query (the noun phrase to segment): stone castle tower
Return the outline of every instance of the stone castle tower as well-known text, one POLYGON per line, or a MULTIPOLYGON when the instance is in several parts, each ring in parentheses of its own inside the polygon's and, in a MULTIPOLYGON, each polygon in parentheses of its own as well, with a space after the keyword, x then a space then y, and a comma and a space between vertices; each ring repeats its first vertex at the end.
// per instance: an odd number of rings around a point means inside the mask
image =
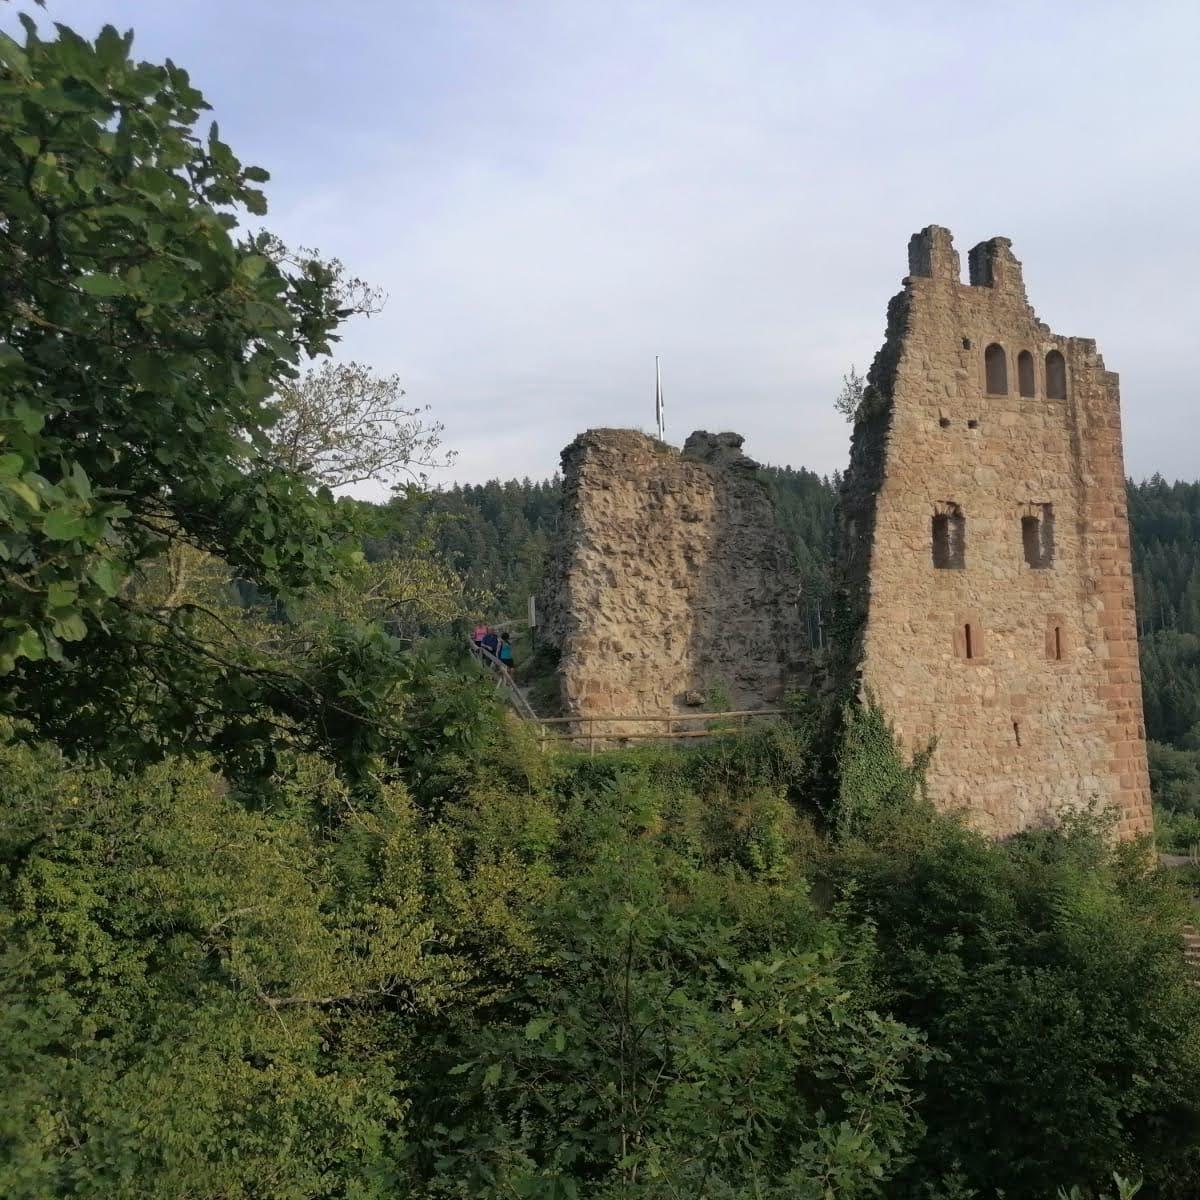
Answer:
POLYGON ((968 809, 978 827, 1000 836, 1044 823, 1065 809, 1095 802, 1118 809, 1123 837, 1147 831, 1151 821, 1124 479, 1117 375, 1106 370, 1093 340, 1057 336, 1037 318, 1026 298, 1021 268, 1004 237, 978 244, 969 254, 969 284, 963 285, 949 230, 931 225, 909 241, 909 276, 889 307, 886 340, 871 369, 844 485, 842 578, 852 641, 850 662, 861 688, 878 698, 909 751, 937 739, 928 781, 931 797, 942 807, 968 809))

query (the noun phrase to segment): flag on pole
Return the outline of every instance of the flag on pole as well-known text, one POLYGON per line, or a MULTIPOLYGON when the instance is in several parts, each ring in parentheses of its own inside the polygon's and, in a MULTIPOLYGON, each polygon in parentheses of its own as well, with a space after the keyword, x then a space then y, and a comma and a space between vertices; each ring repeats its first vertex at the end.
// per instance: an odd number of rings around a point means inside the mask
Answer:
POLYGON ((665 441, 665 408, 662 387, 659 356, 656 355, 656 415, 657 433, 659 440, 665 441))

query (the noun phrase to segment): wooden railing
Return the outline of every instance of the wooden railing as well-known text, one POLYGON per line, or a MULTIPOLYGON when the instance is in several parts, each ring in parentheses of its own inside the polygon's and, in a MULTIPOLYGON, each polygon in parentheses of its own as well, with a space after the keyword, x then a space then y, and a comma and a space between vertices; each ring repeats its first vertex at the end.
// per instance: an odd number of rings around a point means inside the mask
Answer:
POLYGON ((516 682, 509 667, 490 651, 481 645, 469 642, 469 648, 472 655, 486 667, 490 669, 497 678, 498 688, 504 691, 508 700, 522 718, 536 723, 539 719, 516 682))
POLYGON ((744 729, 751 720, 780 718, 786 714, 786 709, 767 709, 732 710, 719 712, 671 713, 654 715, 636 714, 582 715, 552 718, 536 718, 542 728, 541 739, 543 748, 551 741, 573 744, 586 743, 590 754, 594 755, 598 743, 621 741, 656 741, 714 737, 730 731, 729 721, 735 721, 731 728, 744 729), (624 725, 635 724, 661 726, 656 730, 632 732, 625 729, 612 730, 614 724, 624 725), (687 727, 699 722, 715 723, 719 726, 698 729, 687 727))
POLYGON ((786 710, 777 708, 685 713, 583 715, 543 718, 536 714, 513 676, 511 669, 489 650, 471 641, 468 646, 472 656, 495 674, 498 689, 502 692, 521 718, 537 725, 541 747, 544 751, 551 744, 586 745, 590 755, 594 755, 598 744, 612 742, 660 741, 714 737, 730 731, 729 721, 736 722, 731 728, 744 729, 750 721, 786 716, 786 710), (661 727, 645 731, 630 731, 624 728, 613 730, 613 725, 626 726, 630 724, 661 727), (710 723, 710 728, 692 728, 696 723, 710 723))

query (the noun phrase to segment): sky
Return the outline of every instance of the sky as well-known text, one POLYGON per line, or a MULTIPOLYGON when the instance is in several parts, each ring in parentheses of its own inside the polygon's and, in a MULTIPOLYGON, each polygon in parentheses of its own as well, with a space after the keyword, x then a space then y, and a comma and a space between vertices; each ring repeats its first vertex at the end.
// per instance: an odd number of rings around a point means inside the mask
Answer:
POLYGON ((831 403, 851 365, 864 372, 882 340, 887 299, 900 288, 909 234, 931 222, 952 228, 960 254, 988 236, 1011 236, 1034 307, 1058 334, 1096 337, 1108 368, 1120 372, 1128 473, 1200 478, 1197 342, 1200 325, 1200 4, 1184 2, 953 3, 754 0, 52 0, 43 12, 18 0, 0 19, 7 28, 21 7, 92 36, 106 22, 134 30, 138 56, 186 66, 236 154, 270 170, 268 227, 292 244, 317 247, 388 293, 383 312, 351 323, 337 353, 400 376, 412 404, 429 406, 457 460, 436 482, 551 475, 564 445, 588 426, 654 427, 654 355, 661 355, 669 440, 679 445, 692 429, 738 430, 753 458, 829 473, 846 465, 849 429, 831 403))

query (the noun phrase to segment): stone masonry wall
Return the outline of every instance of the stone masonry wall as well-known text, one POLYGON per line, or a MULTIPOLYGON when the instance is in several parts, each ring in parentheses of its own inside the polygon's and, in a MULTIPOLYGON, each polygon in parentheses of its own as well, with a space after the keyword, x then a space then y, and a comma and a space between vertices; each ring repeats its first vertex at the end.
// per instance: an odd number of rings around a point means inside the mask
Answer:
MULTIPOLYGON (((651 715, 683 711, 717 693, 735 708, 761 707, 780 697, 794 649, 798 581, 784 539, 777 529, 770 497, 736 434, 693 433, 682 453, 648 436, 629 430, 595 429, 584 433, 562 452, 563 506, 558 543, 543 599, 543 635, 560 650, 560 686, 565 715, 651 715)), ((648 727, 609 726, 607 733, 646 732, 648 727)))
POLYGON ((1033 314, 1008 239, 996 238, 971 250, 969 285, 963 283, 949 231, 931 226, 913 237, 905 289, 890 304, 886 342, 873 367, 844 487, 842 576, 851 637, 850 660, 860 687, 878 697, 910 751, 937 739, 928 781, 931 797, 944 808, 967 808, 978 826, 998 836, 1045 823, 1064 810, 1094 802, 1119 810, 1119 833, 1128 837, 1149 829, 1151 821, 1122 457, 1118 383, 1090 340, 1057 336, 1033 314))

